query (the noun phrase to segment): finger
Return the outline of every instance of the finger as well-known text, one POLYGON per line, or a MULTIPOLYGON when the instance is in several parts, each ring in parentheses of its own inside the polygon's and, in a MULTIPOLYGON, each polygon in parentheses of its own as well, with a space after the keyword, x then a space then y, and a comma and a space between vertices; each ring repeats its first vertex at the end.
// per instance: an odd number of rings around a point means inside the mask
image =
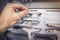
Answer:
POLYGON ((5 6, 5 10, 7 7, 9 9, 10 7, 11 11, 15 12, 13 11, 17 11, 15 10, 18 9, 22 11, 25 10, 27 10, 27 7, 21 4, 16 3, 12 4, 13 3, 9 3, 5 6))
POLYGON ((11 5, 12 9, 15 11, 17 9, 19 9, 23 11, 23 10, 27 10, 27 7, 21 4, 16 3, 14 4, 10 3, 7 5, 11 5))
POLYGON ((12 8, 14 11, 12 12, 18 15, 17 17, 18 19, 27 15, 28 13, 29 12, 27 7, 21 4, 15 3, 17 4, 13 4, 9 3, 9 4, 12 8), (17 9, 23 10, 19 12, 13 12, 17 9))
POLYGON ((28 15, 28 11, 26 10, 20 12, 16 15, 18 15, 18 19, 23 17, 27 15, 28 15))
POLYGON ((19 12, 14 12, 18 15, 18 19, 19 18, 23 17, 27 15, 29 11, 27 7, 23 5, 19 4, 14 4, 13 7, 16 11, 16 8, 22 10, 19 12))
POLYGON ((18 9, 22 11, 19 12, 23 11, 21 12, 26 11, 27 14, 28 12, 28 8, 25 6, 21 4, 15 3, 17 4, 12 4, 12 8, 15 12, 17 8, 18 9))

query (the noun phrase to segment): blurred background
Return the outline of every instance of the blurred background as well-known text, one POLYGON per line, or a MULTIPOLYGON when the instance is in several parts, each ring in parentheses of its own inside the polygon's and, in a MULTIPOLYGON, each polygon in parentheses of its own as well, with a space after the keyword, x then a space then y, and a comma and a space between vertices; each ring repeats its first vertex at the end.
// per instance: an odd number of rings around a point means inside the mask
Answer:
POLYGON ((19 3, 19 4, 22 4, 28 7, 29 8, 29 15, 27 15, 26 17, 23 17, 21 20, 17 21, 17 23, 15 25, 13 25, 13 28, 8 29, 7 32, 0 34, 1 36, 0 36, 0 40, 60 40, 60 0, 0 0, 0 14, 2 11, 4 7, 7 3, 19 3), (31 38, 29 38, 28 33, 29 33, 29 31, 27 32, 27 30, 32 30, 30 31, 31 32, 31 35, 30 36, 31 38), (26 30, 26 29, 28 29, 26 30))

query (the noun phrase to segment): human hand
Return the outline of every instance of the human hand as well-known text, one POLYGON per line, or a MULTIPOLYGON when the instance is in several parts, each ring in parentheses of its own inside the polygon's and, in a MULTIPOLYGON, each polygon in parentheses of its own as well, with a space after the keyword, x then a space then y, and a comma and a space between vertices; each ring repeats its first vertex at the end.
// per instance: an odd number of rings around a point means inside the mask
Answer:
POLYGON ((21 4, 15 3, 17 4, 8 3, 4 8, 0 16, 0 31, 5 31, 12 26, 12 25, 16 23, 17 21, 18 20, 27 15, 28 13, 28 8, 21 4), (22 10, 20 12, 16 12, 16 9, 22 10))

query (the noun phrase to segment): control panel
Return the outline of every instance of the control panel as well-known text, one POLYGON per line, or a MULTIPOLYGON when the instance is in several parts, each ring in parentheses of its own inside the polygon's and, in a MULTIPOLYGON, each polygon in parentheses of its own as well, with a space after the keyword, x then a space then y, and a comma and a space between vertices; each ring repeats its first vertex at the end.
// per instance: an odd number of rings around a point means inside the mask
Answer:
MULTIPOLYGON (((52 39, 51 40, 57 40, 57 34, 58 34, 58 31, 57 30, 60 30, 60 27, 53 27, 53 26, 49 26, 49 24, 53 24, 53 23, 56 23, 59 24, 60 23, 59 19, 60 20, 60 17, 59 17, 60 16, 60 9, 41 9, 40 8, 38 9, 38 8, 29 8, 29 14, 21 19, 21 20, 17 21, 17 23, 13 26, 13 28, 8 29, 9 32, 8 32, 8 35, 10 35, 10 36, 8 36, 10 38, 12 33, 13 35, 15 34, 15 35, 18 35, 18 34, 24 36, 24 35, 27 36, 27 31, 24 30, 25 27, 28 31, 29 29, 34 29, 32 30, 32 34, 36 35, 34 37, 36 36, 37 37, 40 38, 40 37, 44 37, 45 36, 48 37, 48 36, 51 37, 52 36, 52 39), (39 36, 39 35, 41 35, 39 36), (46 36, 47 35, 47 36, 46 36), (53 36, 52 36, 53 35, 53 36), (54 37, 54 38, 53 38, 54 37)), ((47 38, 47 40, 50 40, 47 38)), ((13 38, 14 36, 12 36, 13 38)))
POLYGON ((60 14, 60 10, 59 12, 60 9, 36 9, 32 8, 34 9, 30 8, 29 11, 29 15, 28 15, 24 17, 15 24, 18 25, 28 27, 40 28, 44 27, 44 28, 48 27, 45 25, 49 23, 54 23, 59 24, 60 23, 59 19, 60 21, 60 16, 59 18, 60 14))

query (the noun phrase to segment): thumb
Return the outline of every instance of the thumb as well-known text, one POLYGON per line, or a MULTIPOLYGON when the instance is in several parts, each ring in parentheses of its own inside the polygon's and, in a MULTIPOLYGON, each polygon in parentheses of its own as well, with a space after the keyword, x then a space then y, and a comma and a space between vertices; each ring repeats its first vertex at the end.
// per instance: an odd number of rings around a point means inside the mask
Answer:
POLYGON ((23 17, 27 15, 28 15, 28 10, 25 10, 23 11, 15 13, 18 15, 18 19, 23 17))

